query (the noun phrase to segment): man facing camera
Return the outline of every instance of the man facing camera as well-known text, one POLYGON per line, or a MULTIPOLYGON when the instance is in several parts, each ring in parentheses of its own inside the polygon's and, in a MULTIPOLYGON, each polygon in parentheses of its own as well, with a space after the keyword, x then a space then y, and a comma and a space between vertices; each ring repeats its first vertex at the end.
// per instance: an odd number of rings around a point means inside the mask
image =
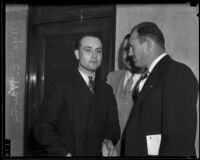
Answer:
POLYGON ((47 94, 43 105, 41 108, 35 127, 35 135, 40 144, 45 146, 49 156, 100 156, 102 155, 107 156, 112 153, 120 135, 120 131, 117 112, 117 104, 111 87, 96 77, 96 71, 101 65, 103 48, 101 40, 97 36, 91 35, 83 35, 78 41, 75 51, 75 55, 78 62, 78 68, 73 72, 66 72, 69 78, 58 82, 51 86, 50 90, 47 94))

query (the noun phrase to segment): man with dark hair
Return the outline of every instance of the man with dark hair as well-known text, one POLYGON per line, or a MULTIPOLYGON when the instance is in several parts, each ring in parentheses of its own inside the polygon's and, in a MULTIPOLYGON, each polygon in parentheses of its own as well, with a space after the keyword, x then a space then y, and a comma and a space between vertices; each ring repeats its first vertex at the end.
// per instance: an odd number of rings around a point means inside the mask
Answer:
POLYGON ((198 83, 196 78, 190 68, 183 64, 172 59, 165 51, 165 42, 163 34, 156 24, 151 22, 142 22, 132 29, 129 41, 129 55, 132 55, 136 66, 141 67, 146 67, 145 71, 142 75, 133 93, 134 103, 134 107, 131 112, 125 131, 123 135, 122 145, 125 149, 122 153, 126 156, 184 156, 188 157, 192 156, 196 156, 195 151, 195 141, 197 118, 196 106, 198 93, 198 83))
POLYGON ((109 85, 97 78, 95 72, 100 67, 102 59, 102 50, 103 48, 102 43, 98 37, 91 35, 84 35, 78 42, 79 44, 75 50, 75 56, 79 63, 76 71, 67 73, 70 78, 57 82, 51 86, 45 98, 44 104, 41 108, 39 115, 36 121, 35 130, 35 137, 41 144, 45 146, 49 156, 107 156, 111 155, 118 140, 120 135, 120 130, 119 126, 116 101, 112 89, 109 85))
MULTIPOLYGON (((122 134, 126 125, 129 115, 134 103, 132 97, 132 93, 137 82, 141 75, 141 68, 135 66, 134 63, 132 56, 128 56, 128 42, 130 35, 131 34, 127 34, 124 38, 120 50, 119 54, 120 53, 122 57, 122 61, 125 66, 125 68, 117 71, 110 72, 107 77, 107 83, 111 85, 113 89, 117 102, 119 120, 121 132, 121 136, 122 134)), ((120 156, 121 137, 115 148, 116 154, 116 156, 120 156)))

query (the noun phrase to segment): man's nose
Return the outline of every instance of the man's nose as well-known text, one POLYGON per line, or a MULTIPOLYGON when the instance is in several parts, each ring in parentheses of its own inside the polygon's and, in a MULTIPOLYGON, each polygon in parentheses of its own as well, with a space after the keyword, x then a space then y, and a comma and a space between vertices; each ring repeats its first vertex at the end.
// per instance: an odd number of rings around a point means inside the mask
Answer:
POLYGON ((97 56, 97 52, 96 51, 92 51, 92 57, 96 58, 97 56))

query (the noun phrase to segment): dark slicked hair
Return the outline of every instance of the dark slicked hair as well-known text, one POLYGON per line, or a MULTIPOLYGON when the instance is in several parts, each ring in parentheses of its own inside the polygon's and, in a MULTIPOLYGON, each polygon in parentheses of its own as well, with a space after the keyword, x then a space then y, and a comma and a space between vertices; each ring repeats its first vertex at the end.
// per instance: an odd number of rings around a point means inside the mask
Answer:
POLYGON ((83 38, 88 37, 93 37, 98 38, 101 42, 103 46, 103 43, 99 35, 95 34, 82 34, 84 35, 80 35, 77 39, 75 45, 75 49, 80 49, 81 41, 83 38))
POLYGON ((152 22, 144 22, 140 23, 134 27, 131 31, 132 34, 135 30, 137 32, 138 36, 138 38, 142 41, 146 40, 146 37, 150 38, 163 49, 165 50, 165 40, 162 32, 156 24, 152 22))

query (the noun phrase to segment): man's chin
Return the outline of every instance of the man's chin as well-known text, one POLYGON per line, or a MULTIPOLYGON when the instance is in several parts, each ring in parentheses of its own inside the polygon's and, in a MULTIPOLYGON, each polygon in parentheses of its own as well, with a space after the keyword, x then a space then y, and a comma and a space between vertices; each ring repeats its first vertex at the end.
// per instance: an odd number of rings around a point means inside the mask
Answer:
POLYGON ((130 67, 130 71, 133 73, 139 73, 141 70, 141 68, 136 66, 137 65, 133 65, 130 67))
POLYGON ((95 71, 100 67, 90 67, 89 70, 93 72, 97 72, 95 71))

